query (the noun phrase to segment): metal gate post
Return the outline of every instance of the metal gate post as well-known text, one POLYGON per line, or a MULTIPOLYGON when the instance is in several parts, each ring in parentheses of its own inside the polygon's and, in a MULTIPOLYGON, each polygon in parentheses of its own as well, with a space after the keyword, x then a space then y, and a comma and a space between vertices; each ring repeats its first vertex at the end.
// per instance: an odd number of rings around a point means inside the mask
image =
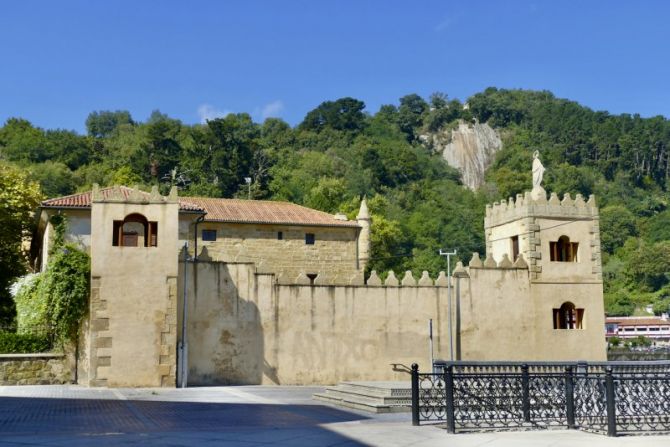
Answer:
POLYGON ((574 388, 573 373, 572 366, 568 365, 565 369, 565 389, 566 407, 566 411, 567 425, 568 429, 575 429, 575 417, 574 394, 574 388))
POLYGON ((415 363, 411 365, 411 388, 412 398, 412 425, 416 426, 420 425, 419 414, 419 379, 418 364, 415 363))
POLYGON ((522 382, 522 406, 523 418, 524 422, 531 422, 530 407, 530 399, 529 386, 530 388, 529 379, 529 367, 526 363, 521 366, 522 374, 521 378, 522 382))
POLYGON ((613 371, 611 365, 606 368, 605 382, 606 390, 606 399, 607 421, 608 428, 607 435, 611 437, 617 436, 616 419, 615 394, 615 386, 612 373, 613 371))
POLYGON ((454 398, 454 380, 453 365, 449 364, 445 369, 444 375, 445 389, 445 409, 447 432, 452 434, 455 433, 454 398))

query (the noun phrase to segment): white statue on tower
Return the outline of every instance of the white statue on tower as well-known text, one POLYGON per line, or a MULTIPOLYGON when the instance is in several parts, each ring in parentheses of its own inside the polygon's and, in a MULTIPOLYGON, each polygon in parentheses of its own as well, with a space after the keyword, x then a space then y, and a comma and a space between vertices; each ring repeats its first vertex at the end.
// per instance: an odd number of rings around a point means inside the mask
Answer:
POLYGON ((546 200, 546 192, 541 185, 545 169, 541 162, 539 158, 539 152, 540 151, 536 150, 533 155, 532 170, 532 175, 533 187, 531 191, 531 197, 535 200, 539 199, 540 197, 544 197, 546 200))

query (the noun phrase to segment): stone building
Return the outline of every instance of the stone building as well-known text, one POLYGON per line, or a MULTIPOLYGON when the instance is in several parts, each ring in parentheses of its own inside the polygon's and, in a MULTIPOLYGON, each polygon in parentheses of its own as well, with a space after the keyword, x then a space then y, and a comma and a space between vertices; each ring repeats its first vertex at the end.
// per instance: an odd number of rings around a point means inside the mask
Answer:
MULTIPOLYGON (((262 269, 275 272, 282 271, 292 276, 305 271, 310 278, 327 271, 331 275, 340 275, 348 279, 365 268, 370 248, 370 219, 364 199, 357 220, 350 221, 342 214, 333 215, 287 202, 189 197, 175 199, 179 203, 178 220, 178 241, 173 245, 182 247, 188 242, 190 255, 195 256, 195 250, 206 259, 223 262, 254 262, 262 269)), ((48 250, 40 248, 52 244, 53 230, 50 220, 54 214, 66 214, 68 221, 66 240, 77 244, 87 250, 91 247, 92 191, 82 193, 48 200, 42 203, 38 226, 39 248, 35 255, 42 269, 46 265, 48 250)), ((151 196, 158 197, 158 192, 149 193, 122 186, 98 189, 100 203, 116 203, 126 201, 130 203, 151 203, 151 196)), ((125 244, 144 245, 145 239, 157 235, 144 234, 140 223, 126 220, 124 215, 118 222, 120 226, 113 229, 119 245, 125 244)), ((157 247, 156 238, 148 246, 157 247)))
POLYGON ((415 362, 427 367, 431 359, 428 349, 428 320, 433 320, 435 358, 473 360, 606 360, 598 215, 594 199, 549 196, 540 188, 542 169, 532 191, 486 208, 486 254, 483 260, 475 252, 467 267, 458 262, 450 289, 446 273, 431 277, 426 271, 417 279, 409 271, 399 278, 391 271, 383 282, 374 270, 365 280, 363 273, 370 253, 370 217, 364 200, 355 222, 288 203, 179 197, 174 190, 168 197, 124 187, 107 188, 43 202, 38 238, 45 254, 53 234, 48 219, 57 212, 69 217, 68 239, 90 249, 92 264, 90 313, 83 324, 79 346, 78 373, 80 384, 116 386, 175 386, 177 381, 195 385, 232 384, 330 384, 345 380, 405 380, 407 366, 415 362))

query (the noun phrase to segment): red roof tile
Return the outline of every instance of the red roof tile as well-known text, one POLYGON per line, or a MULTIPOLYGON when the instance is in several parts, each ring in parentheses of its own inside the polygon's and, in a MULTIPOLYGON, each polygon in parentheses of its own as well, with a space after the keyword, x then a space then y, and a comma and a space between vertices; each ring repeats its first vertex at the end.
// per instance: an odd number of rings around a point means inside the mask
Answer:
MULTIPOLYGON (((91 191, 46 200, 42 202, 42 207, 49 208, 90 208, 91 204, 91 191)), ((101 188, 100 191, 105 199, 110 198, 115 188, 121 192, 125 198, 129 197, 133 189, 125 186, 120 186, 114 187, 101 188)), ((200 208, 185 200, 180 200, 180 210, 185 211, 203 211, 200 208)), ((143 191, 139 191, 140 194, 148 198, 149 198, 150 194, 143 191)))
POLYGON ((630 326, 653 325, 670 325, 670 320, 665 320, 659 317, 606 317, 606 323, 615 323, 621 326, 630 326))
MULTIPOLYGON (((206 221, 270 224, 280 224, 316 226, 358 227, 358 223, 354 221, 345 221, 336 219, 330 214, 287 202, 248 200, 190 197, 179 198, 181 211, 206 211, 206 221)), ((42 201, 42 206, 46 208, 78 208, 85 209, 91 206, 91 191, 42 201)), ((114 187, 100 189, 105 198, 111 197, 114 187)), ((126 199, 130 195, 132 188, 121 186, 119 188, 126 199)), ((148 197, 150 193, 140 192, 148 197)))
POLYGON ((209 221, 251 223, 270 224, 282 224, 324 226, 358 227, 358 223, 354 221, 347 221, 335 219, 331 214, 286 202, 272 201, 186 197, 185 199, 207 212, 205 220, 209 221))

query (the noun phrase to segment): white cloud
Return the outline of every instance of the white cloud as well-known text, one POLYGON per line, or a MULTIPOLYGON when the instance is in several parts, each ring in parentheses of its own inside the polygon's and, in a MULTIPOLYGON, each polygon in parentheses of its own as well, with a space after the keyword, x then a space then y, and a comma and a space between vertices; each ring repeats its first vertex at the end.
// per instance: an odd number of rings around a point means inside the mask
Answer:
POLYGON ((275 117, 279 116, 284 109, 284 105, 281 100, 277 100, 263 106, 261 110, 261 116, 263 120, 270 117, 275 117))
POLYGON ((233 112, 229 110, 220 110, 209 104, 203 104, 198 107, 197 112, 201 123, 204 124, 209 120, 211 120, 224 117, 233 112))

